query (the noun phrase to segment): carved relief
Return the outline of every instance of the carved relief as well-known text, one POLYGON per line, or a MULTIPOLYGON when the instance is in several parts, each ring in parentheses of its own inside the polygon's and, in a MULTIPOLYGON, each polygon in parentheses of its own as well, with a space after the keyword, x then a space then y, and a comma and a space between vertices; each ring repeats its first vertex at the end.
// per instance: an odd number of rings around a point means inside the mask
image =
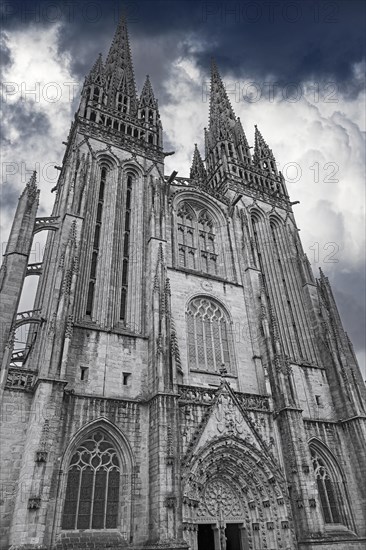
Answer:
POLYGON ((244 429, 243 424, 244 420, 240 412, 229 396, 222 394, 219 398, 217 402, 217 409, 215 413, 215 416, 217 420, 217 428, 220 433, 224 432, 230 434, 242 434, 244 429))
MULTIPOLYGON (((239 498, 233 489, 225 482, 219 479, 216 479, 209 482, 206 487, 204 494, 204 505, 208 511, 213 517, 217 517, 221 519, 232 517, 236 518, 242 516, 242 509, 239 498)), ((198 512, 202 509, 202 504, 198 512)))

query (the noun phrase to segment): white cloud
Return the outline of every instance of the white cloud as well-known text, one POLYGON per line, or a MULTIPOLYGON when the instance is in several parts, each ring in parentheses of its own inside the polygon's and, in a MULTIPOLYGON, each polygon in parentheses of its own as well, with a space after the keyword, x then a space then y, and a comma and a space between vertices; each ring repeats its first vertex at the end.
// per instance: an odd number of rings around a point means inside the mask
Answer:
MULTIPOLYGON (((249 141, 253 146, 254 124, 257 124, 274 153, 281 169, 289 162, 295 163, 301 171, 300 181, 287 183, 291 198, 301 202, 294 208, 304 248, 315 268, 322 267, 327 273, 359 271, 365 260, 364 221, 364 154, 365 128, 360 126, 364 119, 364 93, 346 102, 337 91, 337 103, 325 102, 320 93, 319 102, 314 95, 314 83, 308 82, 304 87, 302 97, 296 102, 285 101, 281 94, 270 101, 264 97, 254 102, 244 101, 242 95, 230 95, 235 112, 240 117, 249 141), (337 263, 324 263, 332 249, 326 248, 327 243, 335 243, 339 248, 336 253, 337 263)), ((42 170, 46 163, 60 164, 65 149, 61 142, 66 138, 76 105, 70 102, 66 82, 73 82, 69 57, 57 51, 59 26, 52 26, 40 33, 35 27, 9 33, 6 40, 14 63, 5 68, 4 80, 18 84, 25 82, 29 91, 38 81, 41 92, 39 102, 32 101, 32 95, 27 95, 23 108, 24 115, 45 116, 49 126, 45 135, 36 132, 25 139, 21 127, 14 119, 6 118, 4 127, 9 143, 2 148, 3 162, 18 162, 18 172, 6 179, 20 192, 25 183, 24 170, 26 166, 28 178, 37 161, 41 164, 40 182, 41 192, 41 213, 50 213, 54 198, 50 193, 55 181, 47 181, 42 170), (57 83, 63 94, 57 103, 45 100, 42 92, 49 81, 57 83)), ((209 79, 209 71, 202 73, 192 57, 181 57, 172 64, 169 77, 163 84, 167 96, 172 100, 159 107, 168 146, 175 148, 176 154, 166 159, 166 174, 178 169, 180 176, 189 174, 194 145, 196 141, 204 157, 203 129, 208 123, 209 103, 202 87, 209 79)), ((14 212, 10 212, 2 218, 2 242, 6 241, 14 212)), ((354 67, 354 78, 362 81, 362 65, 354 67)), ((7 98, 9 103, 19 107, 19 94, 7 98)), ((351 287, 341 292, 349 292, 350 299, 359 301, 359 297, 354 295, 355 289, 351 287)), ((188 50, 193 53, 201 48, 197 39, 188 50)), ((225 81, 232 85, 237 79, 225 74, 225 81)), ((47 175, 56 179, 58 172, 50 168, 47 175)), ((295 170, 287 169, 287 177, 293 177, 295 170)), ((250 80, 242 79, 241 87, 250 80)))
MULTIPOLYGON (((301 201, 294 209, 304 249, 312 263, 316 277, 319 266, 330 276, 337 271, 352 273, 361 270, 365 263, 365 213, 364 209, 365 145, 364 128, 359 126, 364 120, 365 93, 348 102, 337 92, 337 102, 329 103, 313 94, 317 84, 308 82, 303 88, 304 93, 298 102, 285 101, 281 95, 270 100, 264 96, 253 102, 243 101, 242 90, 255 89, 247 86, 250 81, 239 82, 230 75, 224 75, 229 90, 234 90, 234 83, 240 84, 240 101, 235 101, 238 92, 229 94, 236 115, 240 117, 249 142, 254 145, 254 123, 258 126, 275 155, 279 166, 290 180, 287 184, 291 199, 301 201), (287 163, 294 163, 291 169, 287 163)), ((167 91, 171 93, 178 87, 180 91, 179 103, 172 106, 162 106, 161 113, 165 131, 170 141, 177 144, 176 155, 167 158, 167 172, 179 169, 179 175, 188 175, 193 151, 193 143, 198 142, 203 157, 203 128, 207 126, 209 104, 202 101, 202 90, 198 85, 207 81, 209 75, 200 73, 192 58, 174 64, 170 80, 166 82, 167 91)), ((350 302, 362 303, 365 297, 352 295, 357 292, 354 287, 340 289, 349 294, 350 302)), ((364 370, 364 351, 359 348, 360 367, 364 370)), ((353 331, 346 327, 351 336, 353 331)))
MULTIPOLYGON (((3 91, 4 111, 3 134, 7 140, 2 146, 2 170, 3 180, 9 183, 20 193, 33 170, 37 168, 39 184, 41 191, 41 201, 40 212, 50 213, 54 199, 50 191, 57 181, 58 173, 53 167, 61 162, 64 151, 63 141, 67 136, 73 115, 73 80, 70 69, 70 60, 66 54, 60 54, 57 50, 57 42, 60 26, 53 26, 40 32, 37 27, 30 27, 25 31, 13 31, 4 36, 5 42, 11 53, 12 63, 5 67, 3 77, 3 91)), ((6 242, 11 220, 5 213, 2 220, 2 243, 6 242)))

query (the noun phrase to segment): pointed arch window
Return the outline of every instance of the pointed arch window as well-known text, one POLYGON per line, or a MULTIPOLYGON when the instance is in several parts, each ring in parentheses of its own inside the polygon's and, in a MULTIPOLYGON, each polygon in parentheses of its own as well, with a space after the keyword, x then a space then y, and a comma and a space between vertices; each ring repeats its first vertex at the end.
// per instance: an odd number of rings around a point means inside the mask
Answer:
POLYGON ((99 87, 95 86, 94 85, 93 94, 93 102, 99 103, 100 91, 99 87))
POLYGON ((116 103, 117 109, 118 111, 123 113, 127 113, 128 107, 128 97, 122 93, 121 92, 117 92, 116 103))
POLYGON ((123 249, 122 272, 122 281, 120 305, 120 320, 125 322, 127 311, 127 298, 129 270, 130 239, 131 225, 131 211, 132 189, 132 177, 129 173, 127 177, 125 208, 125 210, 123 240, 123 249))
POLYGON ((233 359, 232 346, 230 332, 230 324, 228 316, 222 307, 215 301, 207 297, 196 297, 189 303, 187 312, 188 355, 190 369, 208 371, 218 371, 223 363, 229 372, 233 370, 233 359))
POLYGON ((217 251, 218 247, 214 221, 208 212, 204 209, 199 210, 183 202, 180 206, 177 212, 177 262, 179 266, 195 270, 214 275, 219 274, 218 259, 218 255, 217 251))
POLYGON ((103 431, 97 431, 81 443, 72 457, 68 467, 66 492, 62 520, 62 529, 66 530, 85 529, 117 529, 118 521, 120 477, 120 462, 115 448, 103 431))
POLYGON ((198 221, 199 236, 201 264, 202 271, 213 274, 217 274, 217 256, 215 248, 215 233, 213 220, 206 211, 201 211, 198 221))
POLYGON ((105 189, 107 174, 107 169, 104 165, 101 169, 101 171, 98 194, 98 199, 96 215, 94 228, 93 247, 91 257, 91 261, 86 308, 85 312, 87 316, 91 316, 92 314, 94 299, 95 288, 97 273, 98 258, 100 249, 100 241, 102 222, 105 189))
POLYGON ((195 215, 192 209, 183 204, 179 210, 177 215, 178 223, 178 248, 179 266, 186 267, 192 269, 196 269, 196 264, 195 231, 195 215))
POLYGON ((343 480, 338 467, 330 456, 326 456, 326 453, 318 448, 314 443, 310 447, 311 457, 320 501, 322 509, 324 520, 326 524, 343 524, 347 525, 345 511, 347 504, 347 500, 345 492, 343 480))

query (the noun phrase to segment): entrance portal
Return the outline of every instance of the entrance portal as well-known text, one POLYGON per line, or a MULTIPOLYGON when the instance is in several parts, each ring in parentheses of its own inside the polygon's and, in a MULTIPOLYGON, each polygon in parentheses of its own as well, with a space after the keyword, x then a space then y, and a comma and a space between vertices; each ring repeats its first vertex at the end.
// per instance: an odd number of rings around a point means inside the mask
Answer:
POLYGON ((212 524, 198 524, 198 538, 197 536, 198 543, 198 550, 215 550, 215 544, 213 526, 212 524))
POLYGON ((225 531, 226 541, 226 550, 243 550, 241 544, 241 539, 239 527, 239 524, 227 524, 226 527, 225 531))

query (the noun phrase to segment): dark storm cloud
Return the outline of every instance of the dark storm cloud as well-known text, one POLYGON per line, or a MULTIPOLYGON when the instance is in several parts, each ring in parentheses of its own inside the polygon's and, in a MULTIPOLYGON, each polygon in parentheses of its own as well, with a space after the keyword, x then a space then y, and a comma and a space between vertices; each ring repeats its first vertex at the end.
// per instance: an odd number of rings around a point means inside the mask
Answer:
POLYGON ((6 36, 3 34, 0 38, 0 53, 1 69, 1 73, 2 75, 3 71, 11 66, 12 62, 11 52, 6 43, 6 36))
POLYGON ((3 115, 3 119, 1 139, 1 143, 4 145, 12 145, 14 140, 11 140, 7 134, 7 128, 12 128, 12 133, 16 132, 19 137, 15 138, 23 141, 33 137, 46 136, 50 127, 50 123, 46 114, 35 110, 33 103, 19 100, 15 103, 8 104, 4 103, 2 107, 3 115))
MULTIPOLYGON (((159 75, 159 83, 163 81, 169 72, 171 61, 182 53, 179 49, 182 37, 190 35, 203 43, 203 50, 194 54, 203 70, 209 72, 210 57, 216 57, 222 73, 231 72, 239 79, 251 78, 261 81, 271 74, 281 83, 310 81, 335 81, 340 91, 348 97, 353 97, 359 93, 361 84, 352 78, 353 65, 363 59, 365 55, 363 28, 366 4, 359 0, 310 1, 284 0, 201 1, 185 0, 120 2, 79 0, 75 2, 40 1, 5 2, 3 21, 4 27, 13 28, 33 23, 48 25, 57 22, 62 24, 59 40, 60 51, 70 52, 74 77, 82 80, 101 49, 106 54, 123 4, 127 14, 135 67, 143 67, 142 71, 159 75), (150 43, 141 59, 135 55, 135 44, 140 39, 150 43), (159 42, 163 37, 167 39, 167 44, 161 57, 159 42)), ((140 75, 136 74, 138 82, 141 88, 140 75)))
POLYGON ((353 268, 351 272, 343 272, 339 270, 335 270, 329 277, 343 324, 345 330, 349 335, 353 344, 356 353, 364 349, 365 343, 365 334, 366 330, 365 323, 365 267, 359 269, 353 268), (352 294, 349 293, 352 287, 352 294))
POLYGON ((1 186, 1 210, 5 215, 9 212, 15 211, 16 205, 20 194, 18 190, 12 183, 4 182, 1 186))

